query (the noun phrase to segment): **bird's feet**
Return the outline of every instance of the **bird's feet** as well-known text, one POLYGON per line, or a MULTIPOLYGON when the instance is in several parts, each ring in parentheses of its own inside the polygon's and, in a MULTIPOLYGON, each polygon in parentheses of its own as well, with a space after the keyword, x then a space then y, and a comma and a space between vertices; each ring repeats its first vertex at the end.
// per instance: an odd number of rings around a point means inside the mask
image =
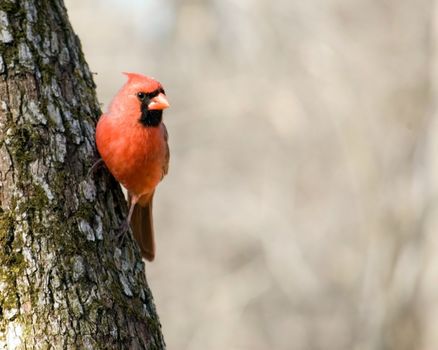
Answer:
POLYGON ((98 168, 104 164, 103 161, 104 160, 100 158, 92 165, 87 174, 87 178, 91 177, 97 170, 98 168))
POLYGON ((118 229, 115 230, 114 235, 114 239, 118 246, 122 246, 124 243, 128 233, 129 228, 129 224, 127 220, 124 220, 123 222, 118 229))

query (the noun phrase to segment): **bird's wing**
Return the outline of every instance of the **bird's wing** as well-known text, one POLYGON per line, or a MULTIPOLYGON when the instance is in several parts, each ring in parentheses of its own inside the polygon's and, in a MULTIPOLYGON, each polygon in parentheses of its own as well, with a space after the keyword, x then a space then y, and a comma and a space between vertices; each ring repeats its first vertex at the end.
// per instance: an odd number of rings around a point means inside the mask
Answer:
POLYGON ((164 129, 164 137, 166 145, 165 147, 166 147, 165 161, 163 167, 163 174, 162 176, 163 178, 166 174, 167 175, 169 167, 170 153, 168 142, 168 133, 165 125, 163 123, 164 129))

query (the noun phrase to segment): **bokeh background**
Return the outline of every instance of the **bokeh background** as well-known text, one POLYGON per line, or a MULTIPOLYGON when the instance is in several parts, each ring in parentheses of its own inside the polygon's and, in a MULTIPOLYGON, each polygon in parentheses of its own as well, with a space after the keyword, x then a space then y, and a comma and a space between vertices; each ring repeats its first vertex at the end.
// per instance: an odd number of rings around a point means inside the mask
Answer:
POLYGON ((91 70, 96 74, 97 90, 103 109, 125 80, 120 71, 141 72, 158 78, 164 85, 172 106, 164 115, 170 135, 171 165, 169 174, 155 196, 155 221, 158 244, 157 261, 146 265, 148 280, 154 295, 168 348, 182 350, 266 350, 331 350, 438 349, 438 156, 437 81, 438 8, 435 0, 307 0, 66 0, 69 16, 80 39, 91 70))

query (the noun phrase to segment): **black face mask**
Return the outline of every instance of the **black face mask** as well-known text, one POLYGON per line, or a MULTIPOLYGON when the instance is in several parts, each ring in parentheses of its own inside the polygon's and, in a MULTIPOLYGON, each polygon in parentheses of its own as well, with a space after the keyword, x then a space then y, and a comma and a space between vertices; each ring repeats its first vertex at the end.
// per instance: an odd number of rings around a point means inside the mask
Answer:
POLYGON ((141 106, 141 115, 139 120, 141 124, 142 124, 146 127, 156 127, 161 123, 163 111, 161 110, 149 110, 148 108, 148 104, 147 104, 143 102, 141 106))

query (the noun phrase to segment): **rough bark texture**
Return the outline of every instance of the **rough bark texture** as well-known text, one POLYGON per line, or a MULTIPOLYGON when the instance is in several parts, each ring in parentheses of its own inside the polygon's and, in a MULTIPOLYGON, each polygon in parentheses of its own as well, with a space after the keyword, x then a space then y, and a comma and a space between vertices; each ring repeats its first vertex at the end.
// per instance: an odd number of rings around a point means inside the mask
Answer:
POLYGON ((121 247, 113 241, 114 231, 124 218, 126 207, 120 187, 103 169, 90 178, 85 177, 96 156, 94 141, 94 127, 100 112, 95 93, 93 80, 82 54, 79 40, 72 31, 62 0, 1 0, 0 5, 0 273, 0 348, 23 349, 161 349, 165 347, 157 314, 145 279, 144 266, 137 247, 129 237, 121 247))

